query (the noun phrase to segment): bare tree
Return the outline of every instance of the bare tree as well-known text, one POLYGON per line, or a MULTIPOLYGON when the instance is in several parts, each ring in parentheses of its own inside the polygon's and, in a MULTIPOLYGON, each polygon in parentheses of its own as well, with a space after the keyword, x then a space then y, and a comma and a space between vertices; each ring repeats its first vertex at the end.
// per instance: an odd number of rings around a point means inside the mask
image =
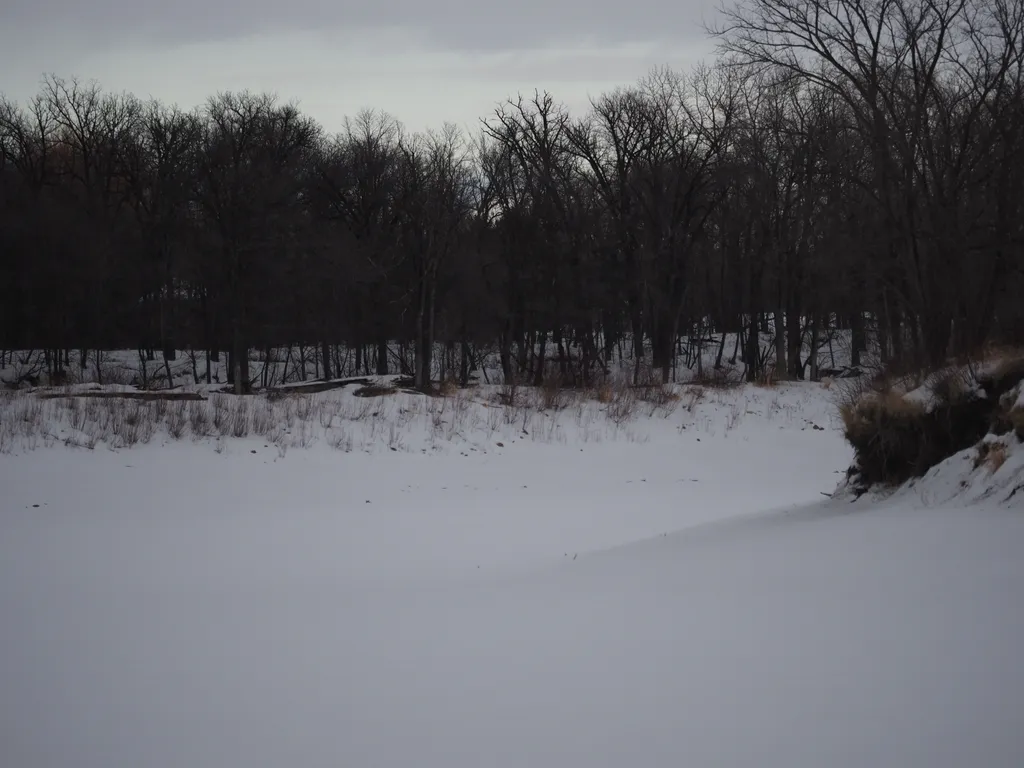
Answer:
POLYGON ((414 386, 425 393, 431 391, 432 358, 435 335, 438 277, 440 268, 464 242, 471 205, 469 178, 467 168, 471 155, 466 141, 454 125, 448 123, 441 132, 414 137, 401 143, 401 249, 411 262, 415 291, 415 344, 414 386))
POLYGON ((315 194, 320 215, 349 240, 349 258, 333 259, 334 269, 346 271, 349 285, 346 292, 351 310, 350 321, 355 332, 352 339, 361 358, 364 343, 372 339, 376 347, 376 372, 381 375, 388 373, 388 334, 397 327, 392 318, 399 314, 389 284, 400 260, 398 250, 400 145, 404 137, 404 130, 399 122, 386 113, 366 110, 346 122, 343 132, 329 143, 317 175, 315 194))
POLYGON ((174 309, 184 290, 183 271, 174 261, 189 246, 187 234, 191 226, 190 211, 202 123, 199 114, 166 107, 156 101, 145 105, 137 139, 125 151, 125 178, 130 187, 132 208, 135 212, 145 253, 142 258, 147 299, 155 305, 158 318, 157 334, 163 351, 168 380, 172 379, 169 364, 176 356, 176 345, 171 329, 174 325, 174 309))
POLYGON ((924 362, 941 363, 950 351, 955 318, 964 323, 969 300, 960 289, 967 277, 961 255, 968 247, 963 203, 975 151, 983 152, 981 117, 1006 79, 1019 69, 1022 14, 1020 0, 946 0, 937 4, 931 0, 751 0, 723 10, 725 23, 716 30, 723 52, 748 65, 779 67, 844 99, 871 155, 870 173, 860 180, 877 203, 887 238, 886 255, 878 260, 876 274, 914 323, 910 329, 924 362), (897 271, 886 268, 890 260, 897 271))
POLYGON ((256 309, 256 295, 268 287, 267 277, 276 251, 286 241, 290 218, 300 205, 303 180, 298 172, 318 139, 319 128, 292 105, 280 106, 273 96, 227 93, 211 99, 206 109, 202 148, 197 165, 197 200, 217 237, 217 257, 211 275, 219 290, 224 292, 231 328, 231 360, 229 371, 237 393, 249 390, 248 354, 251 344, 251 316, 256 309))

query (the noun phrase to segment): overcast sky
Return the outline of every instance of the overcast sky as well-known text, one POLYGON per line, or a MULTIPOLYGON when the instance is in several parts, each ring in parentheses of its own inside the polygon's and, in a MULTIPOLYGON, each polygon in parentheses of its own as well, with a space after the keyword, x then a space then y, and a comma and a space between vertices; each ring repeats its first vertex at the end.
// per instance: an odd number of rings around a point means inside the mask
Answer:
POLYGON ((0 91, 23 102, 36 93, 44 72, 97 80, 107 90, 126 90, 190 108, 220 90, 274 91, 284 100, 295 100, 330 131, 338 130, 343 118, 367 106, 387 110, 414 131, 448 121, 472 127, 507 96, 545 88, 576 110, 584 108, 588 96, 635 81, 654 67, 668 65, 682 70, 711 57, 712 47, 702 31, 702 21, 713 21, 715 0, 379 0, 249 0, 4 0, 0 14, 0 91))

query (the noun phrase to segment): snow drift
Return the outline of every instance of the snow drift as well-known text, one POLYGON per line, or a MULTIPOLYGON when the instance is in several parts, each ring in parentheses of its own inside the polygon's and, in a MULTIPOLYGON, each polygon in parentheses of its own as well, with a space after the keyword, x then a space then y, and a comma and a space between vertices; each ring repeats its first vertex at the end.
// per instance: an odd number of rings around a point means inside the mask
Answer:
MULTIPOLYGON (((1024 521, 1018 495, 1005 505, 979 488, 1000 486, 1020 462, 1015 448, 996 472, 952 459, 893 495, 825 499, 852 458, 822 388, 790 384, 774 390, 738 388, 619 426, 607 421, 579 425, 571 408, 485 428, 489 405, 461 421, 450 442, 438 441, 433 415, 423 411, 403 422, 404 394, 388 400, 398 442, 391 448, 377 425, 377 450, 338 451, 317 431, 305 450, 280 451, 259 436, 175 440, 160 432, 129 450, 60 448, 0 455, 3 498, 0 549, 0 746, 4 765, 35 768, 326 766, 786 766, 1015 767, 1023 764, 1024 616, 1024 521), (979 494, 936 494, 954 478, 974 477, 979 494)), ((360 445, 372 420, 346 425, 360 445)))

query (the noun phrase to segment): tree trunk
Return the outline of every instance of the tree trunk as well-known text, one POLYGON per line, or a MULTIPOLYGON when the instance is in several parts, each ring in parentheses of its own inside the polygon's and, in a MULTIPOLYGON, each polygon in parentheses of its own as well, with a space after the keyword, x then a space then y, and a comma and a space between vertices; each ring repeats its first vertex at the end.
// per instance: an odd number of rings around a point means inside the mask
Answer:
POLYGON ((470 362, 469 363, 470 352, 468 342, 462 341, 461 346, 460 375, 460 385, 466 388, 469 384, 469 374, 470 362))
POLYGON ((503 377, 503 382, 508 385, 515 384, 514 372, 512 366, 510 322, 506 322, 506 326, 499 339, 499 354, 503 377))
POLYGON ((427 347, 427 320, 426 315, 428 311, 427 303, 427 277, 422 273, 420 276, 415 326, 414 361, 414 388, 422 392, 427 392, 429 388, 429 359, 430 351, 427 347))
POLYGON ((633 381, 634 385, 639 384, 640 374, 643 358, 644 360, 644 331, 642 314, 640 308, 640 303, 634 299, 630 299, 630 316, 632 331, 632 342, 634 366, 634 370, 633 381))
POLYGON ((332 358, 330 345, 328 341, 321 341, 321 354, 323 365, 323 378, 325 382, 331 379, 332 358))
POLYGON ((527 369, 529 357, 528 356, 530 351, 527 345, 525 329, 521 327, 516 335, 517 352, 516 357, 516 361, 518 369, 517 374, 520 374, 527 369))
POLYGON ((419 302, 416 320, 416 338, 414 346, 414 388, 428 394, 431 390, 434 331, 434 304, 436 297, 436 281, 432 265, 428 265, 425 269, 420 281, 419 302))
POLYGON ((233 324, 231 359, 231 365, 234 377, 233 382, 235 395, 241 395, 247 393, 249 388, 248 344, 245 339, 241 320, 237 318, 233 324))
POLYGON ((851 331, 851 366, 857 369, 861 364, 861 355, 867 349, 867 345, 863 313, 859 311, 853 314, 850 321, 851 331))
POLYGON ((534 376, 534 385, 539 387, 543 384, 544 380, 545 361, 547 338, 546 330, 540 332, 539 348, 534 376))
POLYGON ((670 376, 674 346, 674 318, 668 310, 656 312, 655 321, 651 329, 652 353, 652 364, 654 368, 660 370, 662 383, 670 382, 670 376))
POLYGON ((138 352, 140 363, 141 385, 143 389, 149 389, 148 370, 148 364, 147 357, 141 348, 138 352))
POLYGON ((815 382, 820 380, 819 371, 819 356, 818 352, 820 327, 819 329, 819 318, 817 314, 814 314, 811 319, 811 334, 809 359, 810 369, 810 380, 815 382))
POLYGON ((900 308, 889 302, 887 312, 888 327, 890 338, 890 348, 892 353, 891 357, 899 362, 905 360, 903 325, 900 308))
POLYGON ((780 308, 774 312, 775 353, 776 358, 775 365, 775 379, 780 380, 789 378, 789 369, 787 363, 787 349, 785 319, 780 308))
POLYGON ((173 279, 170 267, 165 260, 164 264, 165 276, 165 287, 159 306, 160 339, 165 360, 169 359, 172 361, 176 360, 176 346, 173 340, 173 334, 168 327, 173 327, 175 299, 173 279))
POLYGON ((744 335, 742 329, 742 322, 736 334, 734 348, 730 361, 730 365, 735 365, 743 342, 744 335))
POLYGON ((746 380, 749 382, 756 382, 759 373, 760 361, 760 347, 759 320, 758 313, 752 312, 750 315, 744 355, 746 367, 746 380))

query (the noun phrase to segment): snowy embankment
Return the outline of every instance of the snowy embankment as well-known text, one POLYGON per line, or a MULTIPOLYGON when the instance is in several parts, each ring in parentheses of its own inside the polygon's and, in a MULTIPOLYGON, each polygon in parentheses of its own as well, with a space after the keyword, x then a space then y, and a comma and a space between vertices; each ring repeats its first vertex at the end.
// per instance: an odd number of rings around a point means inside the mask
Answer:
POLYGON ((4 765, 32 768, 114 766, 558 766, 1018 766, 1024 763, 1023 648, 1024 518, 1019 505, 930 505, 928 495, 908 489, 886 499, 826 500, 851 460, 827 393, 815 384, 744 388, 653 404, 619 420, 612 403, 561 404, 546 411, 482 400, 438 416, 438 402, 403 394, 365 400, 377 407, 355 419, 352 393, 324 393, 298 403, 340 403, 330 422, 299 418, 274 436, 169 435, 162 426, 129 450, 100 439, 93 450, 74 447, 92 428, 49 412, 37 448, 0 455, 3 535, 0 539, 0 746, 4 765), (330 440, 340 421, 351 441, 330 440))

